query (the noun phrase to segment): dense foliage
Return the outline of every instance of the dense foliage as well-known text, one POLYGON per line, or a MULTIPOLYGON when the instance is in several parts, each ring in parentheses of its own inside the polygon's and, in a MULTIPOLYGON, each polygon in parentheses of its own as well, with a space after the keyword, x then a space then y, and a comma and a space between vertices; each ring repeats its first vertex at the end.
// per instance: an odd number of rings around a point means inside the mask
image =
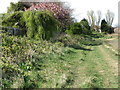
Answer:
MULTIPOLYGON (((61 22, 61 26, 62 28, 66 28, 66 26, 71 24, 72 22, 73 24, 73 18, 71 18, 72 9, 69 8, 71 7, 68 7, 65 3, 60 1, 61 2, 33 2, 35 3, 29 2, 21 2, 15 3, 11 2, 10 4, 10 8, 9 6, 7 10, 8 13, 12 13, 18 11, 25 11, 29 10, 32 11, 30 10, 34 11, 37 10, 42 11, 46 11, 46 10, 52 13, 59 22, 61 22)), ((64 30, 65 29, 61 30, 64 31, 64 30)))
POLYGON ((101 31, 107 33, 112 34, 110 33, 114 33, 114 29, 111 25, 110 27, 105 20, 104 18, 101 23, 101 31))
POLYGON ((65 6, 64 3, 60 2, 46 2, 48 3, 43 2, 42 3, 32 4, 33 5, 29 8, 25 10, 30 10, 30 11, 34 10, 45 11, 47 10, 51 12, 52 14, 53 12, 53 17, 54 15, 56 19, 61 22, 61 26, 63 27, 67 27, 65 26, 68 25, 72 22, 71 13, 72 10, 68 7, 65 6))
POLYGON ((104 20, 102 20, 101 25, 101 31, 104 32, 108 32, 109 28, 106 21, 104 20))
POLYGON ((40 74, 34 74, 38 76, 36 76, 36 80, 32 79, 33 78, 35 78, 29 75, 31 75, 30 72, 38 70, 41 70, 44 65, 42 65, 42 63, 49 54, 57 54, 59 55, 63 53, 64 49, 62 48, 63 46, 63 44, 58 42, 59 43, 54 43, 54 44, 48 41, 42 41, 38 40, 38 41, 33 39, 29 39, 26 37, 21 38, 19 37, 14 36, 10 36, 7 34, 2 34, 2 53, 1 62, 3 74, 2 87, 6 88, 6 87, 25 87, 38 87, 36 82, 34 81, 39 80, 40 82, 44 82, 41 80, 44 79, 39 77, 43 76, 39 73, 40 74), (15 84, 15 83, 18 82, 20 83, 18 85, 15 84), (31 79, 32 81, 30 83, 30 79, 27 78, 31 78, 31 79), (19 82, 23 82, 21 83, 19 82))
POLYGON ((49 12, 45 11, 44 12, 38 11, 27 11, 25 12, 16 12, 11 14, 7 17, 3 19, 2 24, 3 26, 7 27, 11 27, 18 28, 23 30, 27 30, 27 35, 29 38, 42 39, 49 39, 54 36, 52 35, 57 31, 59 30, 59 23, 49 12))
POLYGON ((35 37, 37 39, 41 39, 39 38, 44 39, 50 39, 50 37, 52 37, 55 32, 58 31, 59 27, 59 24, 53 16, 48 12, 33 11, 31 12, 32 11, 30 11, 24 12, 24 16, 23 14, 26 23, 27 29, 28 27, 27 36, 31 38, 35 37))
POLYGON ((87 20, 85 19, 84 19, 79 22, 75 23, 69 26, 71 27, 68 27, 68 30, 66 30, 67 33, 72 34, 79 34, 77 35, 84 34, 90 34, 91 33, 90 28, 90 27, 87 20))
POLYGON ((23 16, 23 12, 15 12, 15 13, 4 15, 3 19, 2 24, 4 27, 13 27, 23 29, 25 28, 25 24, 23 16))
POLYGON ((30 6, 22 2, 15 3, 11 2, 10 5, 10 7, 8 7, 7 12, 10 13, 17 11, 24 11, 25 6, 27 8, 30 6))
POLYGON ((82 33, 85 34, 90 34, 91 33, 91 29, 87 20, 86 19, 82 19, 80 22, 82 29, 82 33))

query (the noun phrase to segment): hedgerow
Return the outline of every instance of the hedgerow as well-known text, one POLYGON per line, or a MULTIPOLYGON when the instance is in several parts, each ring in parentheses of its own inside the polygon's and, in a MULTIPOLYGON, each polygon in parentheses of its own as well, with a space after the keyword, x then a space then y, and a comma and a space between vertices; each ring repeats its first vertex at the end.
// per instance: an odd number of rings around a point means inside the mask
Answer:
POLYGON ((40 39, 47 39, 47 40, 51 38, 52 36, 53 38, 54 33, 60 30, 59 23, 52 15, 50 12, 46 11, 42 12, 43 11, 27 11, 25 12, 16 12, 11 14, 7 17, 3 19, 2 24, 5 27, 11 27, 18 28, 23 30, 27 30, 27 35, 29 38, 40 39))

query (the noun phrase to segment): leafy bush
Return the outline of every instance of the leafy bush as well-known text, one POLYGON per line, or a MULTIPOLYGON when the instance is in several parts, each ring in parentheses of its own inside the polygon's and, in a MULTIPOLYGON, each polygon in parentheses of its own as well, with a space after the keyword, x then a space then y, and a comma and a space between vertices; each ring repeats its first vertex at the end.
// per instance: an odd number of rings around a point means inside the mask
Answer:
POLYGON ((66 33, 71 34, 78 34, 78 35, 82 33, 81 31, 82 27, 81 27, 80 23, 75 23, 71 25, 70 26, 68 29, 67 31, 66 29, 66 33))
POLYGON ((71 15, 72 9, 68 8, 70 7, 65 6, 65 4, 60 1, 61 2, 46 2, 48 3, 44 2, 40 2, 35 4, 31 4, 33 5, 29 8, 26 8, 26 12, 28 10, 33 11, 31 10, 35 11, 33 10, 46 11, 47 10, 51 12, 56 19, 61 23, 61 27, 63 27, 63 28, 67 26, 65 25, 69 25, 72 21, 71 15))
POLYGON ((79 23, 75 23, 71 25, 70 24, 70 28, 69 26, 67 31, 66 29, 66 33, 71 34, 79 34, 77 35, 84 34, 90 34, 91 33, 90 28, 90 27, 87 20, 85 19, 81 20, 79 23))
POLYGON ((60 29, 59 26, 59 22, 47 11, 43 12, 39 11, 27 11, 25 12, 16 12, 11 14, 7 17, 3 19, 2 24, 3 26, 8 27, 12 27, 19 28, 25 30, 27 29, 27 35, 29 38, 42 39, 47 39, 47 40, 51 38, 52 37, 54 36, 52 35, 60 29))
POLYGON ((105 20, 104 18, 101 23, 101 31, 107 33, 112 34, 110 33, 114 33, 114 29, 111 25, 110 27, 105 20))
POLYGON ((23 17, 23 12, 16 12, 14 13, 5 15, 4 19, 3 17, 2 25, 5 27, 9 27, 22 28, 22 29, 25 28, 25 23, 23 17))
POLYGON ((7 12, 7 13, 11 13, 17 11, 24 11, 24 7, 28 8, 30 6, 22 2, 15 3, 11 2, 10 5, 10 7, 8 7, 7 12))
POLYGON ((104 20, 102 20, 101 25, 101 31, 104 32, 108 32, 109 28, 107 22, 104 20))
POLYGON ((71 18, 71 15, 72 9, 69 9, 71 8, 67 6, 67 5, 60 1, 61 2, 46 2, 48 3, 44 2, 38 2, 34 3, 28 2, 30 3, 25 2, 21 2, 15 3, 11 2, 10 4, 10 8, 9 6, 7 10, 8 13, 12 13, 18 11, 29 11, 27 10, 32 11, 38 10, 41 11, 46 11, 47 10, 52 13, 55 18, 61 23, 61 27, 63 27, 62 31, 67 25, 71 25, 69 24, 73 23, 73 18, 71 18))
POLYGON ((81 47, 81 45, 80 41, 85 38, 81 37, 83 36, 75 35, 63 34, 65 33, 62 34, 58 37, 56 38, 55 42, 59 42, 63 43, 65 47, 79 48, 81 47))
POLYGON ((24 17, 26 24, 26 25, 28 29, 27 33, 28 37, 32 37, 31 38, 35 37, 37 39, 41 38, 42 39, 48 39, 53 36, 53 32, 54 34, 57 30, 58 32, 59 24, 56 20, 50 13, 46 11, 47 12, 33 11, 27 11, 25 12, 24 13, 24 17))
POLYGON ((91 29, 87 20, 86 19, 82 19, 80 22, 80 24, 82 27, 82 33, 85 34, 91 34, 91 30, 89 29, 91 29))

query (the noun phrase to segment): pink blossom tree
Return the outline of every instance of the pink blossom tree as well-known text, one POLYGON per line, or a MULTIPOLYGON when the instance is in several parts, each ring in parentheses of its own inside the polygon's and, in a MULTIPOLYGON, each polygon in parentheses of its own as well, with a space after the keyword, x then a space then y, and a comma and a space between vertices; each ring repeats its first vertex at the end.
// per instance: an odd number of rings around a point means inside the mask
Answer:
POLYGON ((53 14, 57 20, 61 22, 61 26, 64 28, 67 27, 65 26, 70 24, 72 20, 71 19, 71 15, 72 9, 71 9, 68 7, 64 7, 63 3, 64 4, 65 3, 59 2, 38 2, 40 3, 34 4, 32 3, 31 7, 29 8, 25 8, 25 12, 27 10, 33 11, 31 10, 38 10, 43 11, 47 10, 51 12, 52 14, 53 12, 53 14))

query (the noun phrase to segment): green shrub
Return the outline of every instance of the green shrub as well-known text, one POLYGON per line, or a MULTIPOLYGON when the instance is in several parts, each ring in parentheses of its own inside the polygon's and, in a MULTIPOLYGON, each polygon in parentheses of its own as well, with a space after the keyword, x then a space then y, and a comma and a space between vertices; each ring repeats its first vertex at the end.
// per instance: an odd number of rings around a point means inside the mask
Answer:
POLYGON ((72 35, 66 34, 62 34, 57 38, 56 38, 55 42, 59 42, 63 43, 65 47, 69 47, 76 48, 74 47, 80 48, 81 47, 81 43, 80 42, 82 38, 83 40, 83 37, 78 35, 72 35))
POLYGON ((71 34, 79 34, 77 35, 84 34, 90 34, 91 33, 90 28, 90 27, 87 20, 85 19, 84 19, 79 22, 75 23, 71 25, 70 24, 70 28, 69 26, 67 31, 66 29, 66 33, 71 34))
POLYGON ((75 23, 71 25, 70 26, 68 29, 67 31, 66 29, 66 33, 71 34, 81 34, 82 32, 81 31, 82 27, 81 27, 80 23, 75 23))
POLYGON ((101 31, 104 32, 108 32, 109 28, 106 21, 104 20, 106 19, 102 20, 101 25, 101 31))
POLYGON ((86 19, 82 19, 80 22, 82 29, 82 33, 85 34, 91 34, 91 32, 89 24, 87 20, 86 19))
POLYGON ((110 33, 114 33, 114 29, 111 25, 110 27, 105 20, 104 18, 101 23, 101 31, 107 33, 112 34, 110 33))
POLYGON ((48 12, 33 11, 28 11, 24 13, 25 23, 26 21, 26 27, 28 28, 27 35, 27 36, 31 38, 35 37, 36 39, 40 39, 38 38, 43 39, 48 39, 53 36, 53 32, 54 34, 58 29, 58 23, 54 17, 48 12))
POLYGON ((10 7, 8 7, 7 12, 10 13, 17 11, 24 11, 24 7, 25 7, 27 6, 21 3, 22 2, 15 3, 11 2, 10 5, 10 7))
POLYGON ((52 15, 52 14, 47 11, 41 12, 43 11, 27 11, 25 12, 16 12, 9 15, 3 19, 2 24, 5 27, 11 27, 18 28, 24 30, 28 29, 27 30, 27 35, 29 38, 42 39, 47 39, 47 40, 51 38, 52 36, 53 38, 54 33, 55 33, 60 29, 59 24, 59 23, 52 15))
POLYGON ((4 18, 3 17, 2 25, 5 27, 10 27, 21 28, 25 28, 25 23, 23 17, 23 12, 17 12, 10 14, 6 14, 4 18))

